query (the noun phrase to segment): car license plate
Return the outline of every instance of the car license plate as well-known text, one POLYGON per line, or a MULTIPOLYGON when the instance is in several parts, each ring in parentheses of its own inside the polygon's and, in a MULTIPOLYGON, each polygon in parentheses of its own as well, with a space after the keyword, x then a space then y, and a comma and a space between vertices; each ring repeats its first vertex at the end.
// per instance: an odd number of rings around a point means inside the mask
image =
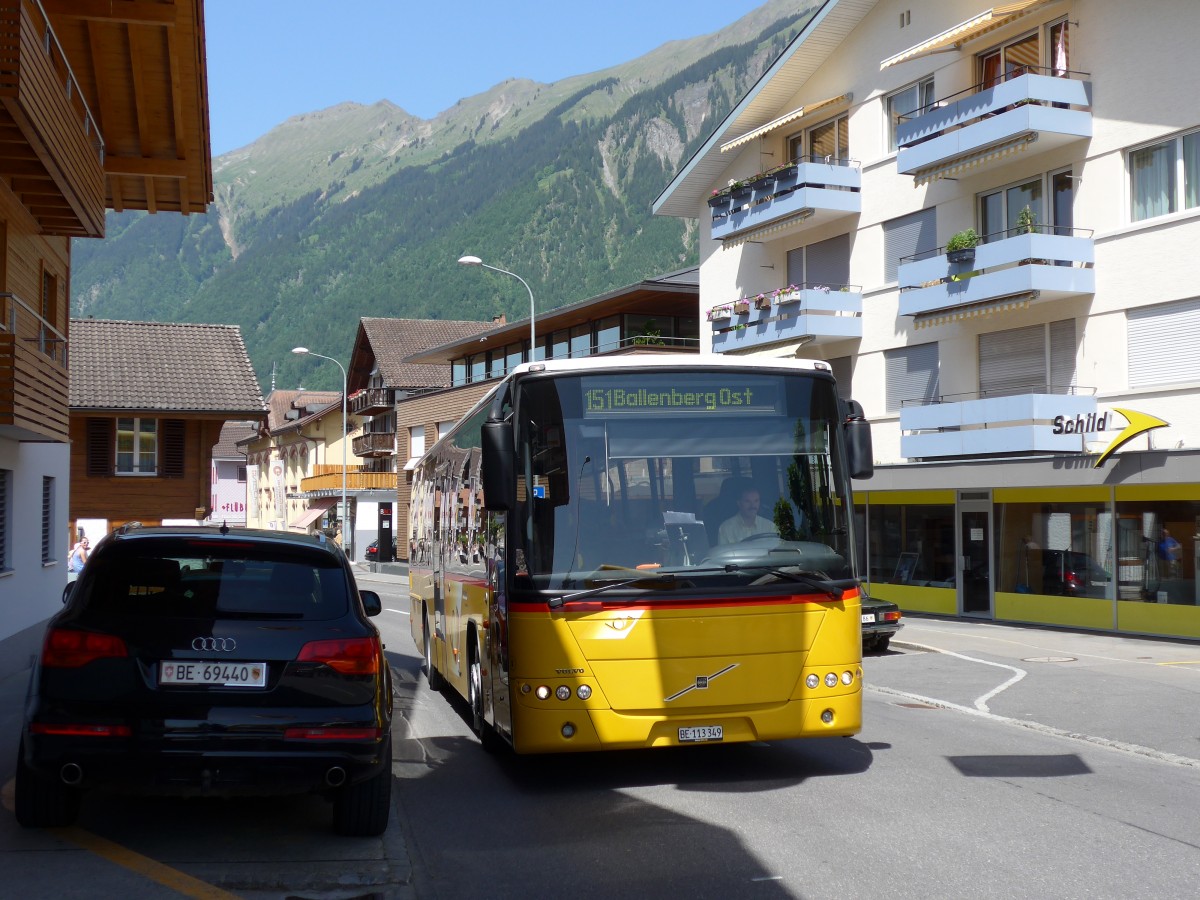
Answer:
POLYGON ((266 682, 266 664, 261 662, 223 662, 199 660, 161 661, 159 669, 159 685, 214 685, 234 687, 264 687, 266 682))
POLYGON ((681 743, 719 741, 723 740, 723 726, 717 725, 708 725, 706 726, 680 727, 678 731, 678 738, 681 743))
POLYGON ((861 615, 861 622, 864 624, 874 624, 876 620, 876 617, 874 613, 865 613, 861 615))

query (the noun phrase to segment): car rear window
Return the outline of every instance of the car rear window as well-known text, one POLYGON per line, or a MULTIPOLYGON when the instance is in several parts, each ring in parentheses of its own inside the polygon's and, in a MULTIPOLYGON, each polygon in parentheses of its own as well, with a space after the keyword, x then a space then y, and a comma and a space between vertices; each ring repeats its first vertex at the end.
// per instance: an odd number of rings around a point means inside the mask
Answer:
POLYGON ((78 586, 79 601, 90 610, 107 614, 135 614, 139 616, 321 620, 337 618, 346 613, 349 601, 347 581, 341 565, 333 556, 306 548, 251 541, 196 539, 146 539, 115 543, 89 561, 89 570, 78 586))

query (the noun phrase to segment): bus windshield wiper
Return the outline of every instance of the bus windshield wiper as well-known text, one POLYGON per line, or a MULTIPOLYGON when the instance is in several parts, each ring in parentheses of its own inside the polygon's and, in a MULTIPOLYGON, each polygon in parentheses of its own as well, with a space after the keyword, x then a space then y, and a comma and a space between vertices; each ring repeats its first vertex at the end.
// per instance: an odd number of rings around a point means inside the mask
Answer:
POLYGON ((743 565, 731 564, 725 567, 725 571, 738 571, 749 572, 756 571, 785 580, 803 583, 827 595, 831 600, 839 600, 843 597, 841 593, 836 587, 836 583, 826 575, 819 571, 796 569, 794 570, 766 565, 743 565))
POLYGON ((608 582, 596 587, 550 598, 547 602, 548 608, 555 609, 561 608, 565 603, 604 593, 618 588, 631 586, 656 587, 674 586, 677 580, 675 573, 663 573, 659 574, 648 574, 633 578, 608 582))

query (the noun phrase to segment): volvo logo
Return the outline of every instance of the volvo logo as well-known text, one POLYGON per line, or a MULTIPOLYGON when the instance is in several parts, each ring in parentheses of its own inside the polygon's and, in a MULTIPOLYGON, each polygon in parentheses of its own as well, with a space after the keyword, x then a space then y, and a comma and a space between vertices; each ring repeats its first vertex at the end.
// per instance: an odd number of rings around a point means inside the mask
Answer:
POLYGON ((236 640, 232 638, 202 637, 197 637, 191 643, 192 649, 199 652, 208 651, 214 651, 231 652, 235 650, 237 646, 236 640))

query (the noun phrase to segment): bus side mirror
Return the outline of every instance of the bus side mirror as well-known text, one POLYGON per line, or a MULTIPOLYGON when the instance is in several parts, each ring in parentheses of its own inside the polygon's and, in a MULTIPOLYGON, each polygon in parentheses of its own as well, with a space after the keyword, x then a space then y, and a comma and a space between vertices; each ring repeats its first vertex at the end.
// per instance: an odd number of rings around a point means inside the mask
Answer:
POLYGON ((845 403, 846 414, 842 425, 846 448, 849 473, 852 479, 865 479, 873 476, 874 460, 870 423, 865 419, 861 405, 855 401, 848 399, 845 403))
POLYGON ((510 422, 488 422, 483 423, 481 441, 482 445, 481 468, 484 507, 489 510, 511 510, 515 505, 515 479, 516 461, 512 426, 510 422))

